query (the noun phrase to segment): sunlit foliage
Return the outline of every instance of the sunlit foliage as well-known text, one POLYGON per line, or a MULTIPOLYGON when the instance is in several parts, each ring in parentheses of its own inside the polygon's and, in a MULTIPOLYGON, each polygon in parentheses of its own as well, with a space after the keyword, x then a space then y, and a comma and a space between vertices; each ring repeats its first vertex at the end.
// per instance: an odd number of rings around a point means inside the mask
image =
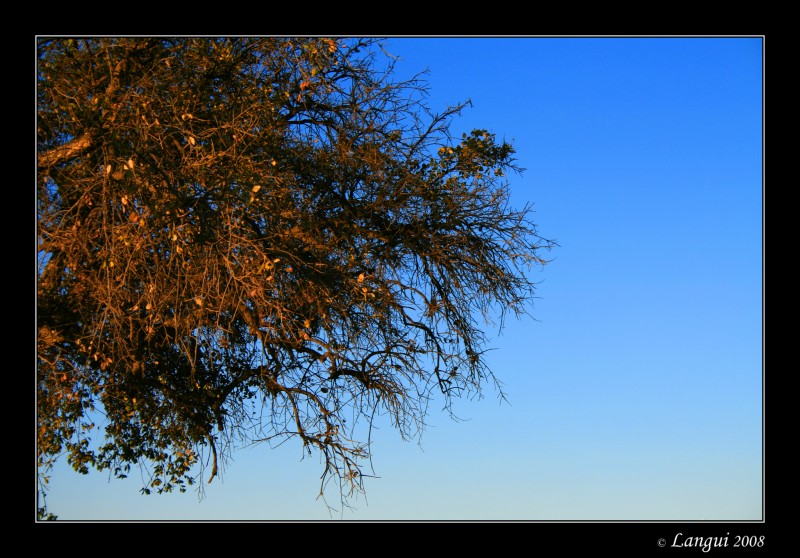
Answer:
POLYGON ((424 104, 424 81, 394 81, 393 61, 375 41, 323 38, 42 39, 38 40, 38 352, 37 387, 39 460, 44 469, 62 454, 79 473, 95 468, 123 478, 135 465, 147 471, 143 493, 170 491, 216 476, 222 458, 244 443, 295 440, 324 459, 323 484, 335 478, 345 496, 361 488, 371 422, 385 415, 404 437, 419 433, 434 394, 448 409, 453 398, 480 395, 493 376, 485 362, 484 318, 526 313, 535 288, 524 271, 544 263, 540 253, 553 245, 537 234, 527 208, 511 208, 506 174, 516 171, 512 147, 484 129, 452 139, 447 126, 463 105, 432 115, 424 104))

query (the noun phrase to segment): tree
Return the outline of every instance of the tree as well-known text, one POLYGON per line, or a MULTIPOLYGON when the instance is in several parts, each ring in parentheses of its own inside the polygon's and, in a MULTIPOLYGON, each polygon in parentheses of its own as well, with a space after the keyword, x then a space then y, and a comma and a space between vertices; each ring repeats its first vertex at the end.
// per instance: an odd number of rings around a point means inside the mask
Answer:
POLYGON ((535 288, 524 271, 546 263, 539 254, 554 245, 538 235, 526 208, 511 208, 506 172, 516 171, 512 147, 484 129, 452 139, 448 126, 463 104, 434 115, 424 105, 425 83, 418 78, 395 82, 392 60, 375 40, 312 38, 84 38, 38 38, 37 91, 38 346, 37 391, 39 467, 48 468, 60 454, 81 474, 93 467, 123 478, 138 463, 149 473, 142 492, 183 490, 201 475, 214 479, 220 463, 238 444, 296 439, 323 458, 322 488, 335 478, 344 497, 361 488, 374 417, 386 415, 403 437, 418 435, 435 395, 449 411, 454 398, 481 395, 494 376, 484 360, 486 339, 479 318, 527 313, 535 288))

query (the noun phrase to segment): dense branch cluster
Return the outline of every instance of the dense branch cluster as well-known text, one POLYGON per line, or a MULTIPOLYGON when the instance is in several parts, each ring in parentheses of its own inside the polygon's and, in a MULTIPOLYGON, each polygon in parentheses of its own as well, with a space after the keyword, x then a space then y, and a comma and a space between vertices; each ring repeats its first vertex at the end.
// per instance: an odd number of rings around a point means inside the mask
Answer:
POLYGON ((550 247, 528 219, 529 209, 510 208, 506 172, 515 170, 512 148, 483 129, 453 140, 447 126, 461 105, 438 115, 426 111, 422 81, 393 82, 392 63, 372 41, 325 39, 117 39, 39 40, 38 51, 38 444, 42 466, 65 452, 74 468, 85 473, 90 466, 124 476, 133 464, 146 464, 150 473, 144 492, 182 489, 206 466, 216 475, 218 459, 239 444, 295 438, 324 457, 323 480, 338 479, 345 493, 362 487, 362 470, 369 451, 366 433, 375 416, 386 415, 403 436, 414 436, 423 426, 429 400, 437 392, 448 407, 452 398, 478 394, 493 377, 484 360, 483 317, 525 312, 534 289, 524 270, 544 263, 539 254, 550 247))

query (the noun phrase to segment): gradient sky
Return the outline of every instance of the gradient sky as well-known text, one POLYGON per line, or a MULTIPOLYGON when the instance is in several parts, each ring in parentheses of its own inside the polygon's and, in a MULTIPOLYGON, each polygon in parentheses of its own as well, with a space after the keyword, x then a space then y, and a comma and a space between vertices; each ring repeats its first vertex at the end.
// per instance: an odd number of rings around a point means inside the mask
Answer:
MULTIPOLYGON (((763 39, 736 38, 392 38, 386 50, 400 57, 396 72, 400 79, 429 68, 430 106, 435 112, 466 98, 473 103, 451 127, 456 134, 483 127, 514 144, 523 174, 510 176, 514 205, 534 204, 539 233, 558 242, 550 264, 533 275, 540 282, 532 319, 509 320, 501 334, 491 328, 489 361, 509 397, 506 405, 490 389, 482 401, 461 401, 455 409, 464 422, 453 421, 434 404, 421 442, 404 442, 386 424, 373 434, 373 464, 377 478, 366 480, 367 495, 350 502, 354 509, 332 514, 318 496, 321 467, 317 457, 303 459, 300 445, 291 442, 276 450, 261 446, 239 450, 200 502, 196 493, 142 496, 139 474, 110 482, 106 472, 80 476, 63 464, 54 471, 47 506, 62 519, 83 520, 650 520, 761 520, 763 516, 763 156, 763 39)), ((327 503, 340 510, 337 494, 330 493, 327 503)))

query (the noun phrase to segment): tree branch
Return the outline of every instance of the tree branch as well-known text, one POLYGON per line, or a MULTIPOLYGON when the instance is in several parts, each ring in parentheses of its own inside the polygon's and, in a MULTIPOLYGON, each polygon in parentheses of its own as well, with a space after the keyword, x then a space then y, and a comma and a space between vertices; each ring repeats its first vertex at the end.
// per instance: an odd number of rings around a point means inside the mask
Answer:
POLYGON ((40 171, 48 169, 64 161, 77 157, 93 145, 93 138, 88 132, 60 146, 53 148, 46 152, 39 155, 37 161, 37 166, 40 171))

